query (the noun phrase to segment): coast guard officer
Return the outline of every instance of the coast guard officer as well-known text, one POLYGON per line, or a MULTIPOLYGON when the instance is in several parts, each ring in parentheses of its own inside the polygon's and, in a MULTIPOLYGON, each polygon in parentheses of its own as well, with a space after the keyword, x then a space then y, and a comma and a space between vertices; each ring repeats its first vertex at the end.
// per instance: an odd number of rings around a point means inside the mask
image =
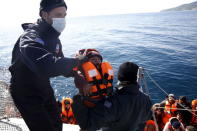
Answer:
POLYGON ((64 29, 65 25, 65 18, 67 14, 67 7, 66 3, 62 0, 42 0, 40 3, 40 14, 41 18, 36 23, 32 24, 23 24, 24 33, 20 36, 15 45, 12 54, 12 64, 9 68, 11 75, 11 80, 10 91, 16 106, 20 112, 28 127, 32 131, 62 131, 62 124, 60 118, 59 112, 54 95, 54 92, 50 84, 49 78, 61 75, 68 77, 73 76, 73 72, 72 69, 78 65, 83 62, 84 59, 65 58, 62 52, 62 46, 60 41, 59 36, 64 29))

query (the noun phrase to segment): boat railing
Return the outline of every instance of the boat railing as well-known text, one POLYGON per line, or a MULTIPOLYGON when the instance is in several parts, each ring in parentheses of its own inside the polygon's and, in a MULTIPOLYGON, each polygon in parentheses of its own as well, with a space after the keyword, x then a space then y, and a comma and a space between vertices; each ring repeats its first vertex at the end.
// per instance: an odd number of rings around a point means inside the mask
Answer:
POLYGON ((0 130, 3 131, 22 131, 22 128, 15 124, 10 122, 9 119, 9 118, 14 117, 19 117, 20 115, 19 111, 17 109, 14 105, 12 98, 9 92, 9 85, 4 82, 1 82, 0 80, 0 104, 1 102, 0 109, 0 130))

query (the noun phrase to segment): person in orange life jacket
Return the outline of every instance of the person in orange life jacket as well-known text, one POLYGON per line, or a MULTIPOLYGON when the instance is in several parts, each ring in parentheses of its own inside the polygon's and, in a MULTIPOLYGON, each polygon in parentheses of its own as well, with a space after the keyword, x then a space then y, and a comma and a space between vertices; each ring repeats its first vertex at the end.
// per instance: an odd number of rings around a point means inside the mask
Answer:
POLYGON ((151 109, 152 105, 149 96, 139 91, 139 86, 137 82, 137 78, 138 66, 134 63, 130 62, 126 62, 121 64, 118 71, 118 80, 120 81, 117 87, 117 89, 113 94, 113 95, 103 99, 103 100, 97 102, 95 108, 90 108, 83 103, 83 96, 77 95, 73 97, 73 102, 72 106, 73 112, 78 123, 81 128, 86 131, 100 130, 101 126, 103 131, 143 131, 145 124, 147 120, 151 119, 152 113, 151 109))
POLYGON ((184 131, 185 130, 183 124, 175 117, 171 117, 169 120, 169 122, 167 122, 163 130, 164 131, 184 131))
POLYGON ((148 120, 146 123, 146 125, 144 129, 144 131, 156 131, 156 126, 154 120, 148 120))
POLYGON ((186 96, 179 96, 178 103, 177 102, 177 107, 182 107, 182 106, 186 107, 191 108, 191 105, 189 101, 188 103, 186 96))
POLYGON ((19 38, 16 43, 12 52, 12 58, 11 65, 8 70, 11 72, 10 91, 14 102, 19 111, 20 112, 30 131, 62 131, 62 124, 60 116, 60 110, 57 105, 53 90, 50 84, 50 78, 53 77, 62 75, 66 77, 73 77, 74 75, 73 68, 81 64, 86 59, 78 58, 68 58, 64 57, 62 50, 62 46, 59 37, 65 26, 65 18, 67 14, 67 8, 66 3, 62 0, 41 0, 40 5, 40 19, 35 23, 30 23, 22 25, 24 32, 19 38))
POLYGON ((62 111, 61 116, 63 123, 72 124, 76 124, 76 118, 75 120, 74 116, 71 106, 72 102, 73 102, 71 98, 64 98, 62 101, 62 111))
POLYGON ((166 100, 162 102, 161 101, 160 107, 164 107, 164 115, 163 120, 162 120, 165 125, 167 121, 168 123, 169 118, 174 117, 176 117, 177 113, 176 115, 177 111, 177 103, 175 99, 174 94, 169 94, 167 98, 167 100, 166 100))
POLYGON ((162 120, 162 119, 164 116, 164 111, 161 107, 160 109, 160 103, 155 103, 157 104, 154 104, 152 108, 155 115, 159 130, 160 131, 162 131, 165 125, 162 120))
POLYGON ((79 51, 79 54, 82 54, 87 56, 89 62, 84 63, 82 66, 82 73, 85 77, 88 82, 86 85, 82 86, 80 79, 80 74, 79 77, 75 77, 75 84, 78 89, 79 87, 79 91, 81 95, 88 96, 89 97, 84 97, 87 99, 91 101, 93 98, 94 100, 94 102, 101 99, 105 96, 108 96, 112 94, 113 90, 112 84, 113 80, 113 70, 111 66, 108 62, 102 62, 102 57, 98 51, 94 49, 83 49, 79 51))
POLYGON ((192 108, 193 112, 192 110, 193 113, 191 121, 191 125, 196 127, 197 129, 197 99, 196 99, 192 101, 192 108))
POLYGON ((192 113, 188 110, 191 110, 191 104, 188 102, 187 101, 186 96, 179 96, 179 99, 177 103, 177 116, 178 114, 181 118, 180 122, 181 121, 183 124, 185 128, 187 126, 190 125, 191 117, 192 119, 192 113), (186 110, 181 110, 184 109, 186 110))

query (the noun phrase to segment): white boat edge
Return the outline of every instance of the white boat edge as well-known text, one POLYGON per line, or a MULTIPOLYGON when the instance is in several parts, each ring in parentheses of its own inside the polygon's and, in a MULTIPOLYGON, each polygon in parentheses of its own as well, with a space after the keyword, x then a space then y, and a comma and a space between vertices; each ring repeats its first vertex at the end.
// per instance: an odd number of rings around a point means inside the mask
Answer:
MULTIPOLYGON (((21 128, 22 130, 23 131, 29 131, 28 127, 27 126, 22 118, 10 118, 2 120, 7 123, 12 124, 21 128)), ((72 131, 79 131, 80 129, 81 128, 77 125, 67 124, 63 124, 63 130, 61 131, 69 131, 67 130, 72 131)))

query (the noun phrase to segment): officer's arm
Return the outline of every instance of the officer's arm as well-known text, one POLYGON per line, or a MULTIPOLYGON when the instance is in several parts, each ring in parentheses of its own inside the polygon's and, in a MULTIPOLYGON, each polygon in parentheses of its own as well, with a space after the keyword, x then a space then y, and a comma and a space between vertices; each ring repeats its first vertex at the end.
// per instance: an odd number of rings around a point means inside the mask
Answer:
POLYGON ((35 38, 30 38, 32 37, 28 35, 24 35, 21 39, 20 41, 20 45, 21 59, 24 64, 35 73, 40 76, 43 77, 52 77, 60 75, 69 76, 71 73, 72 75, 72 69, 78 64, 78 60, 77 60, 73 58, 66 58, 64 57, 60 58, 56 58, 53 54, 49 52, 44 48, 43 43, 39 43, 39 41, 35 41, 35 38))
POLYGON ((64 57, 64 55, 62 51, 62 45, 60 43, 60 50, 59 55, 60 57, 64 57))

